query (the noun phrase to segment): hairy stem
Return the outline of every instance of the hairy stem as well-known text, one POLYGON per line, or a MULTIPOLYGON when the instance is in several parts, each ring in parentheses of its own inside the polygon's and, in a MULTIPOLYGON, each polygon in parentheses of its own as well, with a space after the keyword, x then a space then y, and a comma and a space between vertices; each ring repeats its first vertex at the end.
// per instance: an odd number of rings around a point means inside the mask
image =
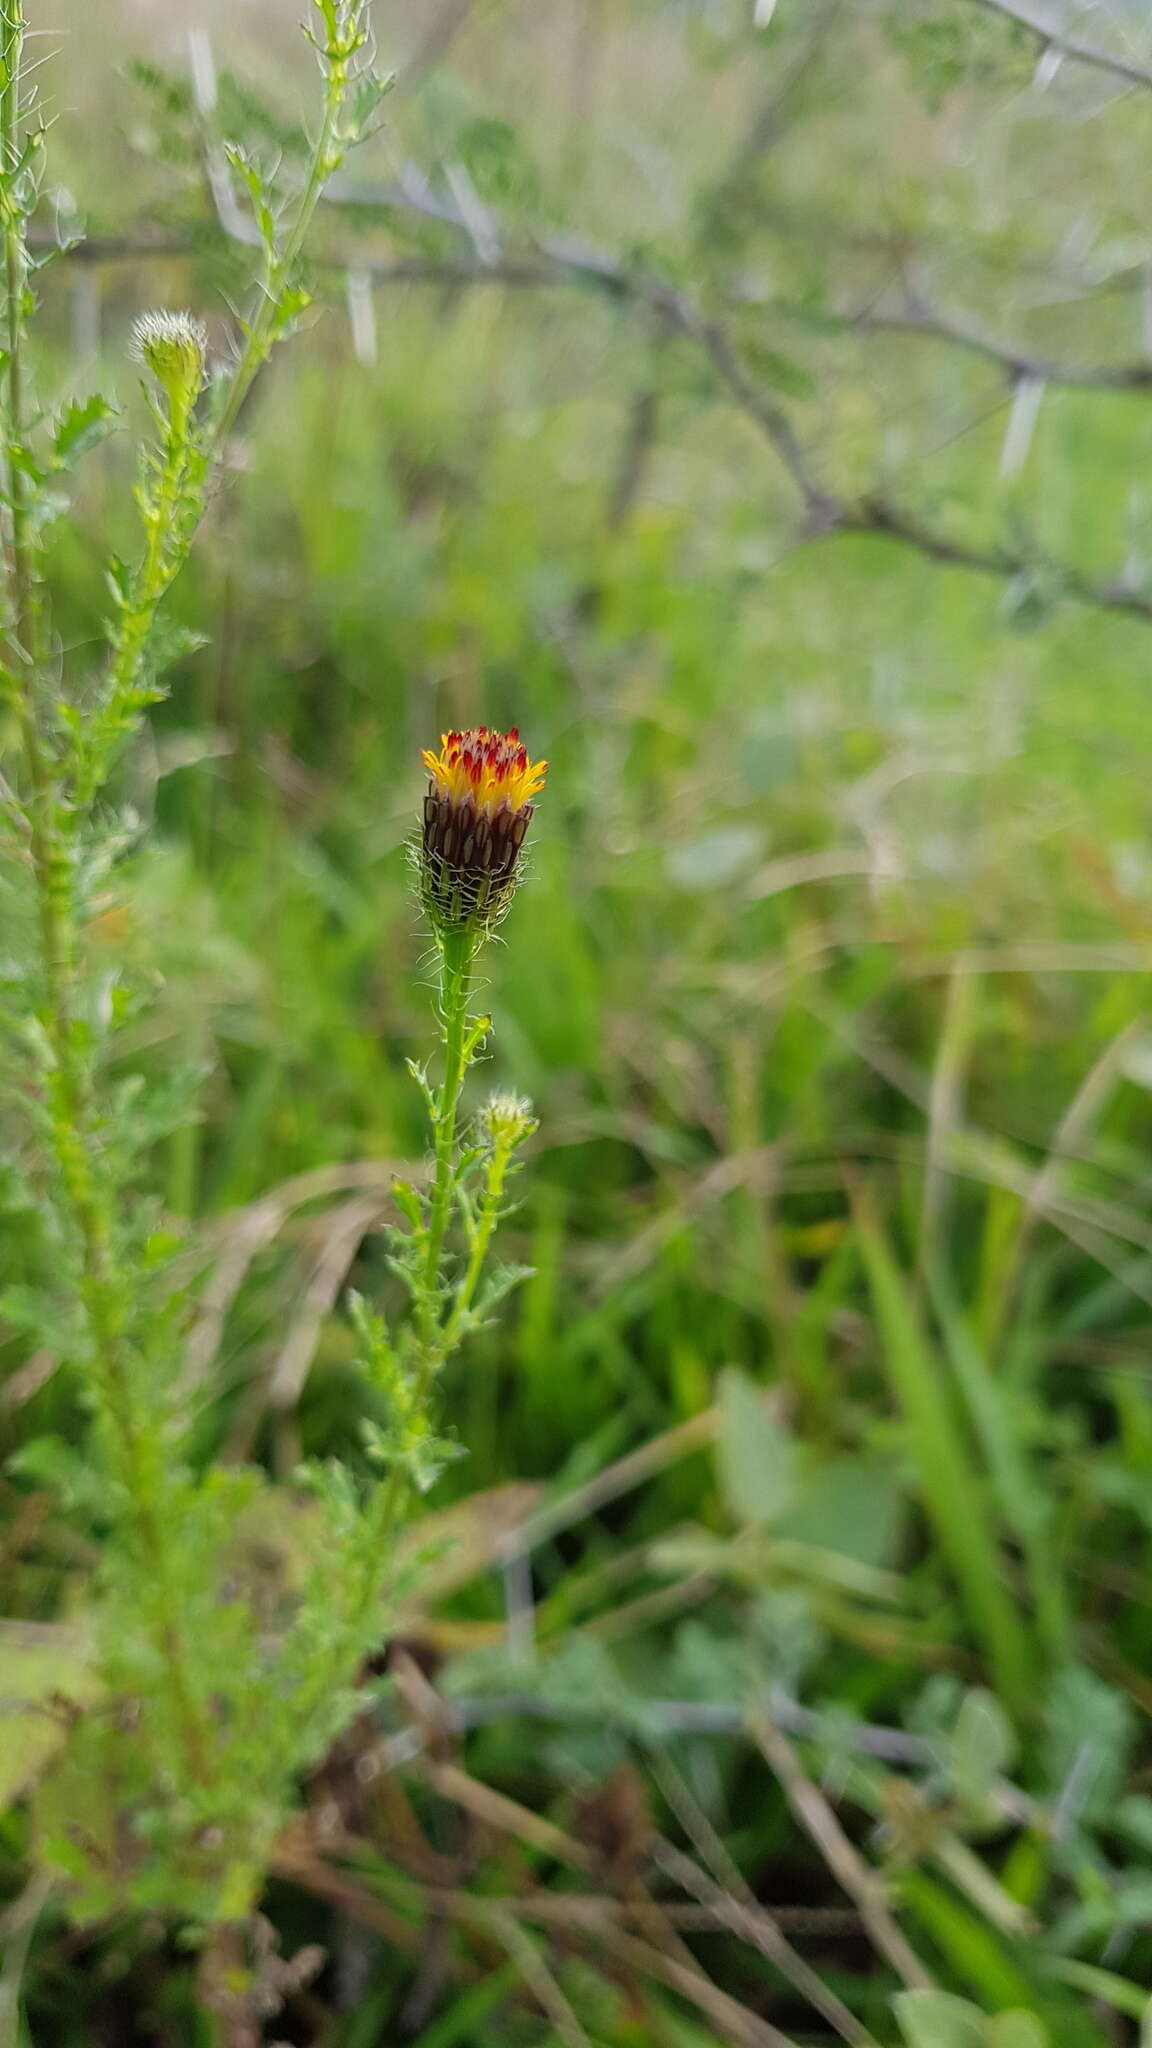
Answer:
POLYGON ((459 1339, 464 1321, 473 1303, 499 1217, 511 1148, 504 1143, 494 1147, 487 1164, 483 1197, 471 1238, 468 1261, 457 1288, 443 1333, 444 1350, 450 1351, 459 1339))
MULTIPOLYGON (((148 512, 145 552, 136 574, 132 601, 117 642, 105 684, 105 697, 114 702, 127 702, 138 681, 161 602, 179 570, 186 550, 173 530, 188 470, 190 450, 190 422, 187 410, 178 408, 169 400, 169 412, 155 498, 148 512)), ((82 801, 93 793, 81 784, 77 794, 82 801)))
POLYGON ((421 1334, 427 1346, 435 1327, 435 1307, 440 1281, 440 1266, 452 1203, 455 1175, 455 1150, 460 1098, 467 1064, 468 1008, 476 943, 474 935, 466 931, 445 934, 440 938, 441 978, 439 1009, 444 1053, 444 1071, 436 1102, 433 1175, 425 1259, 421 1334))
MULTIPOLYGON (((468 1013, 477 942, 476 934, 464 931, 439 934, 440 980, 438 1011, 445 1065, 433 1108, 434 1158, 423 1264, 415 1300, 414 1408, 418 1414, 426 1414, 435 1375, 450 1346, 457 1317, 455 1301, 445 1320, 442 1309, 442 1256, 456 1188, 456 1143, 462 1087, 475 1041, 476 1027, 468 1013)), ((383 1560, 405 1515, 414 1486, 412 1473, 398 1461, 378 1488, 367 1518, 363 1576, 354 1601, 354 1630, 360 1631, 379 1589, 383 1560)), ((465 1283, 473 1269, 471 1257, 465 1283)))

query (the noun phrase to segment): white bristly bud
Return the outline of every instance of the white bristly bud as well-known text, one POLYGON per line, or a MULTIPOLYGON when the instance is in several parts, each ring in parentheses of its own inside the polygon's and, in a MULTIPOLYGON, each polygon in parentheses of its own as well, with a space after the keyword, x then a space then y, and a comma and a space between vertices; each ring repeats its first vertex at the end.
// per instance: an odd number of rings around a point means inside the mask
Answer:
POLYGON ((491 1097, 481 1112, 481 1124, 488 1142, 493 1150, 510 1151, 533 1133, 537 1127, 531 1104, 527 1099, 510 1092, 498 1092, 491 1097))
POLYGON ((148 368, 163 387, 173 405, 186 410, 195 402, 204 383, 208 337, 204 325, 188 311, 153 310, 139 316, 133 324, 130 346, 133 357, 148 368))

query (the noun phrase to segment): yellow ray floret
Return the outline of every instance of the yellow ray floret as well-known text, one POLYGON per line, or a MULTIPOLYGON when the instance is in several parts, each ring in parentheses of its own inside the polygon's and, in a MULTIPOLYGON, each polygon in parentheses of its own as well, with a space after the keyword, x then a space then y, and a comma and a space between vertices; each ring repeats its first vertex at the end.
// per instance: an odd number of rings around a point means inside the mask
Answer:
POLYGON ((422 757, 436 792, 458 805, 471 798, 478 812, 494 812, 506 804, 513 813, 531 802, 545 781, 547 761, 531 762, 516 727, 504 734, 482 727, 442 734, 439 755, 425 749, 422 757))

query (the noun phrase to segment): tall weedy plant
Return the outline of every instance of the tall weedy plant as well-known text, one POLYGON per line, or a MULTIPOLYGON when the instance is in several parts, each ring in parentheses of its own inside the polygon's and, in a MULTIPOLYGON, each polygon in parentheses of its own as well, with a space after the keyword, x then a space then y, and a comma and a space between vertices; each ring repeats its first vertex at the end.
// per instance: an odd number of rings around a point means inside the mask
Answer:
MULTIPOLYGON (((250 198, 262 263, 231 361, 213 373, 204 328, 187 313, 146 313, 134 329, 153 428, 139 456, 140 543, 133 559, 110 561, 106 655, 95 673, 74 674, 54 633, 45 580, 54 524, 67 514, 69 480, 83 454, 113 423, 113 408, 100 396, 54 409, 39 395, 29 347, 38 267, 29 232, 41 190, 46 134, 24 80, 23 0, 0 0, 0 224, 2 231, 3 608, 0 683, 8 711, 4 881, 11 932, 22 934, 26 967, 3 1017, 23 1134, 14 1152, 45 1221, 45 1286, 5 1299, 5 1315, 63 1358, 82 1386, 93 1423, 77 1484, 103 1535, 90 1615, 102 1698, 75 1725, 36 1801, 38 1847, 81 1915, 141 1906, 232 1931, 250 1914, 300 1772, 320 1757, 353 1708, 362 1661, 385 1632, 397 1530, 448 1454, 433 1425, 433 1388, 444 1362, 519 1276, 486 1268, 516 1151, 535 1126, 525 1102, 500 1094, 465 1128, 460 1091, 489 1025, 473 1008, 475 959, 509 904, 543 763, 531 763, 517 733, 453 732, 426 759, 430 783, 413 859, 439 965, 440 1064, 413 1068, 432 1126, 428 1180, 399 1186, 392 1254, 408 1303, 393 1329, 363 1300, 352 1304, 378 1419, 367 1432, 361 1470, 326 1465, 299 1473, 302 1567, 277 1595, 246 1585, 236 1536, 269 1482, 259 1470, 198 1469, 179 1385, 185 1302, 174 1276, 181 1238, 149 1182, 150 1147, 184 1110, 176 1085, 166 1099, 117 1066, 123 1024, 138 1017, 148 992, 103 962, 90 932, 140 828, 117 797, 117 766, 186 642, 164 617, 164 599, 188 556, 239 409, 261 366, 306 303, 298 260, 323 185, 371 122, 382 90, 369 65, 366 0, 314 0, 309 34, 322 76, 322 112, 303 182, 285 194, 237 149, 229 157, 250 198)), ((213 2001, 242 2040, 243 1983, 213 2001)))

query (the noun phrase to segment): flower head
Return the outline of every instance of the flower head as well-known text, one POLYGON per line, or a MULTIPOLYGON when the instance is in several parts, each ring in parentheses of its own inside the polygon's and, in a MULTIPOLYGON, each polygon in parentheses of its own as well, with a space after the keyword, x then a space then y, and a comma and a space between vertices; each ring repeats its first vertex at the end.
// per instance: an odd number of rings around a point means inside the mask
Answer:
POLYGON ((544 783, 547 762, 532 762, 516 728, 504 733, 481 727, 442 734, 439 754, 426 750, 422 756, 431 778, 425 800, 419 862, 422 901, 435 930, 489 930, 504 914, 514 892, 518 860, 534 807, 532 800, 544 783))
POLYGON ((153 310, 143 314, 134 321, 131 333, 130 350, 135 359, 147 367, 166 391, 171 403, 187 411, 199 395, 204 379, 208 336, 204 325, 187 311, 153 310))
POLYGON ((480 1114, 480 1129, 489 1149, 506 1156, 539 1128, 529 1100, 510 1091, 499 1091, 489 1098, 480 1114))

